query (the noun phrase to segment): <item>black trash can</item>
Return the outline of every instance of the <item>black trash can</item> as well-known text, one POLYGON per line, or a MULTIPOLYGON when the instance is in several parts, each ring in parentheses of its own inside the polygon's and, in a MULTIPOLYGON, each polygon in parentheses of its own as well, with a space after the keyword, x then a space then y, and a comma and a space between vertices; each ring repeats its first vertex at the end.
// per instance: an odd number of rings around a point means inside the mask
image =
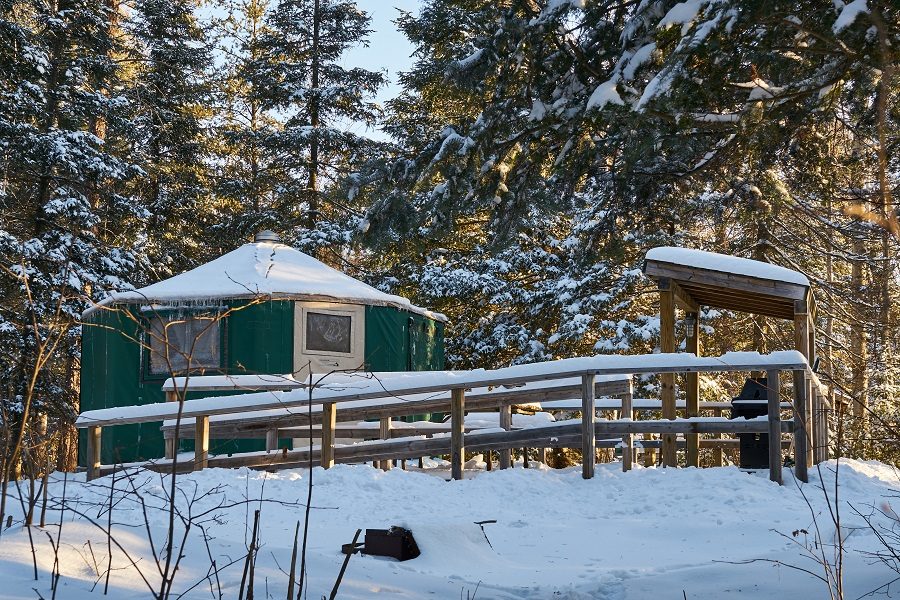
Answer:
MULTIPOLYGON (((731 418, 755 418, 768 415, 768 390, 766 378, 748 378, 745 383, 739 396, 732 399, 731 418)), ((768 445, 768 434, 762 433, 739 433, 739 462, 740 468, 749 469, 765 469, 769 468, 768 445)))

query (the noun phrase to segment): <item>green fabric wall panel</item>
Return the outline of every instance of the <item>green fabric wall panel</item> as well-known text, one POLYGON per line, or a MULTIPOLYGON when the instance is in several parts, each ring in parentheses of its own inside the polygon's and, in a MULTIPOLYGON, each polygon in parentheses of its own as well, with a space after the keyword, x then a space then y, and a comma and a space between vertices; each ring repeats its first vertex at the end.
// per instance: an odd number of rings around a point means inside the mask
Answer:
POLYGON ((293 370, 293 317, 294 313, 292 301, 272 301, 248 306, 235 304, 236 310, 228 316, 226 351, 228 373, 238 373, 286 374, 293 370))
POLYGON ((365 357, 367 370, 377 372, 408 371, 408 313, 391 307, 367 306, 365 310, 365 357))

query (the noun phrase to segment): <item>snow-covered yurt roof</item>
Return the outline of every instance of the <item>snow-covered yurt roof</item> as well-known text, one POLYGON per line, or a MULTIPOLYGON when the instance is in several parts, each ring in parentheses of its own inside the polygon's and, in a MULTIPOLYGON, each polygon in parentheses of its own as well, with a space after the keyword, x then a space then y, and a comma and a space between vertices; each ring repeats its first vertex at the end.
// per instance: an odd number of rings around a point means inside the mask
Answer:
POLYGON ((447 321, 445 316, 414 305, 406 298, 386 293, 353 278, 290 246, 271 240, 259 240, 244 245, 199 267, 137 290, 113 292, 94 307, 85 312, 85 316, 100 306, 125 303, 164 304, 221 299, 251 298, 264 296, 272 298, 314 300, 378 306, 389 306, 411 311, 441 321, 447 321))

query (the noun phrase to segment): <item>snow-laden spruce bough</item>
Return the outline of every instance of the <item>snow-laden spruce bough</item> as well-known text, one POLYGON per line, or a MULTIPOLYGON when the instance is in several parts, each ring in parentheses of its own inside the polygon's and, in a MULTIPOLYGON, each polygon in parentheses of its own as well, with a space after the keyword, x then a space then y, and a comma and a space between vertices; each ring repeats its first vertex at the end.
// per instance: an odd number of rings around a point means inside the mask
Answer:
POLYGON ((678 448, 683 445, 686 466, 700 466, 700 447, 714 448, 713 464, 721 464, 721 449, 732 440, 700 437, 705 434, 769 434, 769 476, 782 482, 783 434, 789 434, 797 478, 806 482, 808 466, 829 456, 828 393, 813 371, 815 299, 808 279, 800 273, 766 263, 683 248, 655 248, 647 253, 643 271, 659 285, 661 354, 581 357, 489 370, 443 371, 442 316, 363 284, 279 242, 268 232, 256 241, 192 271, 137 291, 115 294, 90 311, 108 348, 87 348, 82 377, 89 398, 102 378, 106 407, 83 411, 76 425, 85 430, 83 459, 90 479, 116 468, 100 466, 104 456, 118 455, 118 463, 137 462, 155 470, 198 470, 209 467, 291 468, 313 460, 327 468, 338 462, 379 461, 386 469, 396 460, 449 454, 452 478, 462 479, 466 451, 499 452, 501 469, 509 466, 512 448, 580 448, 584 478, 593 477, 597 446, 621 448, 623 469, 629 470, 635 457, 634 434, 643 434, 644 461, 655 460, 655 445, 660 445, 663 465, 678 466, 678 448), (700 357, 700 307, 737 310, 794 322, 796 349, 762 355, 750 351, 715 357, 700 357), (701 415, 700 373, 764 372, 767 376, 768 417, 735 420, 701 415), (632 378, 641 375, 659 375, 662 419, 636 420, 632 378), (514 423, 512 407, 541 408, 541 404, 579 399, 580 420, 514 423), (122 426, 143 427, 140 437, 154 440, 129 460, 122 460, 122 439, 101 442, 101 431, 122 426), (676 309, 685 311, 685 352, 676 352, 676 309), (497 412, 497 426, 476 426, 469 410, 497 412), (675 375, 684 374, 684 416, 678 419, 675 375), (144 402, 108 393, 117 387, 127 393, 139 388, 144 402), (601 407, 612 407, 619 419, 597 419, 598 397, 601 407), (193 457, 178 456, 184 438, 194 441, 193 457), (782 397, 789 400, 790 418, 782 420, 782 397), (450 412, 449 423, 435 423, 431 416, 450 412), (113 352, 113 337, 129 351, 113 352), (233 395, 198 396, 223 390, 233 395), (371 441, 336 445, 360 437, 371 441), (649 438, 661 434, 661 444, 649 438))

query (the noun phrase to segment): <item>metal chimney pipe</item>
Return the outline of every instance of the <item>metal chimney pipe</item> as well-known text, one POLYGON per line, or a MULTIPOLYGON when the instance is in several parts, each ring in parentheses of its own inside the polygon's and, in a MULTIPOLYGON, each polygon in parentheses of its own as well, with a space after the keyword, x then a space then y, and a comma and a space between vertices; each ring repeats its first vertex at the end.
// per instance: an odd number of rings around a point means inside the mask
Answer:
POLYGON ((274 232, 270 230, 262 230, 257 233, 254 238, 254 242, 259 243, 259 242, 280 243, 281 239, 279 235, 274 232))

